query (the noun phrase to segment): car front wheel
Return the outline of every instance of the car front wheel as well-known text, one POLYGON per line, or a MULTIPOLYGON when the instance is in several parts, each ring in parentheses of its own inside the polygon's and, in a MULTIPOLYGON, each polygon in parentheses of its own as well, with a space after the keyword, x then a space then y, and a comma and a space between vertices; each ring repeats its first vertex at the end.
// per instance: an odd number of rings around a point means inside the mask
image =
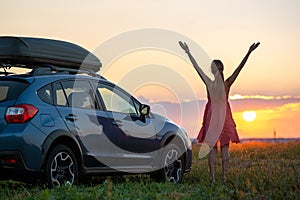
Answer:
POLYGON ((175 144, 168 144, 168 145, 164 147, 159 168, 161 168, 157 171, 152 173, 151 177, 158 181, 162 181, 164 180, 175 183, 179 183, 182 181, 184 169, 184 163, 183 159, 182 154, 179 147, 175 144))
POLYGON ((76 158, 74 154, 70 148, 64 145, 58 145, 50 152, 45 166, 45 170, 47 182, 50 187, 63 186, 61 185, 73 184, 77 181, 78 175, 78 164, 76 158))

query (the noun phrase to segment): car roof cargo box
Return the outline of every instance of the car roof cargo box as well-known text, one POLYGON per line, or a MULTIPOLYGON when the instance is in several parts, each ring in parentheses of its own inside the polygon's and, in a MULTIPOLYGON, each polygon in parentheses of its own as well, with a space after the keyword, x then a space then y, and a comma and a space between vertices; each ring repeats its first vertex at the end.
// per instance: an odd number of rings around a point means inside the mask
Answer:
POLYGON ((2 36, 0 39, 0 65, 20 65, 25 68, 38 67, 36 66, 52 65, 58 67, 68 68, 73 69, 86 69, 91 70, 95 72, 99 71, 101 67, 101 63, 99 59, 93 54, 87 50, 75 44, 63 41, 48 39, 38 38, 20 37, 2 36))

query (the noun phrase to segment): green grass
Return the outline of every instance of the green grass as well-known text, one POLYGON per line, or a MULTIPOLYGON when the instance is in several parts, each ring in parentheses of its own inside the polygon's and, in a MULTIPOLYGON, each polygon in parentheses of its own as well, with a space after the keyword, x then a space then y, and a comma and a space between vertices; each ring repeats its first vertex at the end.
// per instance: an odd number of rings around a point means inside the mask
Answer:
POLYGON ((292 142, 288 143, 249 143, 234 145, 230 145, 231 159, 231 164, 228 176, 228 181, 226 185, 222 184, 221 177, 221 164, 220 153, 218 153, 218 160, 216 170, 217 181, 213 186, 209 182, 207 159, 198 159, 197 156, 199 146, 194 146, 193 170, 185 175, 183 183, 177 185, 169 183, 158 183, 151 181, 147 175, 122 176, 95 178, 88 184, 73 186, 67 186, 51 189, 41 186, 32 186, 21 182, 13 181, 0 181, 0 199, 43 199, 47 200, 52 199, 300 199, 300 142, 292 142))

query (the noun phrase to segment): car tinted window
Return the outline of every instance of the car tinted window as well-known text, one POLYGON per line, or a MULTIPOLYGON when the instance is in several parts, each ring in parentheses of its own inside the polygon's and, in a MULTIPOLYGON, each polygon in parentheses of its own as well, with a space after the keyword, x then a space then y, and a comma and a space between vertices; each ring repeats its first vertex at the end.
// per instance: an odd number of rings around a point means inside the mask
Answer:
POLYGON ((115 88, 105 85, 100 84, 97 88, 105 105, 107 111, 117 112, 121 113, 132 114, 136 114, 137 116, 137 112, 131 97, 130 97, 119 90, 115 88))
POLYGON ((46 103, 51 104, 53 104, 53 100, 52 95, 53 97, 52 92, 52 88, 50 83, 49 85, 47 85, 38 90, 38 95, 40 99, 46 103))
POLYGON ((0 102, 8 101, 13 100, 19 97, 21 94, 29 85, 28 83, 12 80, 8 81, 0 80, 0 102))
POLYGON ((78 80, 74 81, 66 81, 61 83, 62 87, 63 87, 64 93, 67 98, 68 105, 72 107, 81 108, 85 108, 89 109, 96 108, 96 102, 94 93, 91 86, 88 81, 81 81, 78 80))

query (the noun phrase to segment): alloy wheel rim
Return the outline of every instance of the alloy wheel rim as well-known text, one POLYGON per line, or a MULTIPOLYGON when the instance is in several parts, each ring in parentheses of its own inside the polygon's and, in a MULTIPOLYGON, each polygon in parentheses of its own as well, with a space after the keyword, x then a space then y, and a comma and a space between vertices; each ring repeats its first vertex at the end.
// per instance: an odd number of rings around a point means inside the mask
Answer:
POLYGON ((166 154, 165 161, 165 167, 164 169, 165 175, 168 181, 175 183, 179 182, 181 178, 182 170, 182 162, 180 158, 181 157, 178 157, 179 152, 175 150, 171 150, 166 154))
POLYGON ((72 184, 74 183, 75 175, 74 171, 75 171, 74 167, 74 163, 73 160, 69 154, 65 152, 59 152, 54 158, 51 164, 51 179, 54 186, 59 186, 63 185, 72 184))

